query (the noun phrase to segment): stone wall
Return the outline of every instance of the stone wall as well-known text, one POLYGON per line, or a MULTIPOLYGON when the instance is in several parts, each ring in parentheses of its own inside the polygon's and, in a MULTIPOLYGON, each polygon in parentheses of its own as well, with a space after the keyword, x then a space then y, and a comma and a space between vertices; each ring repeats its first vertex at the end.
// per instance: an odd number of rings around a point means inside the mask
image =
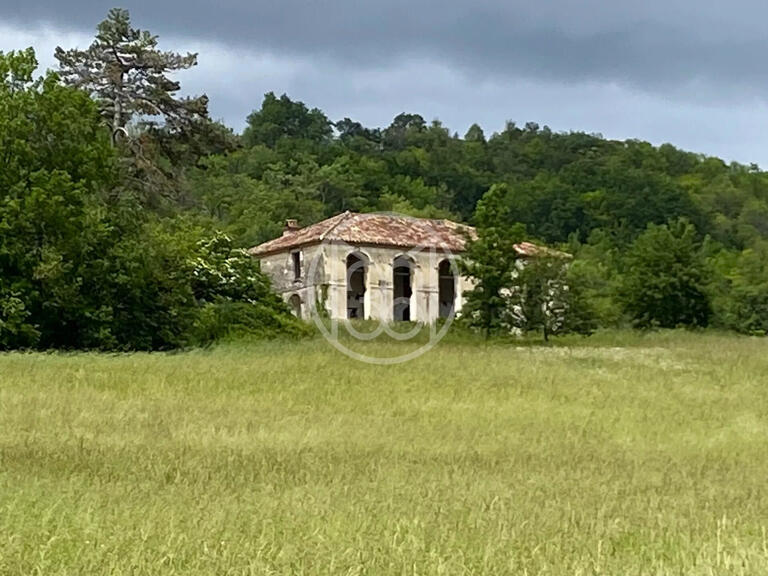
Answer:
MULTIPOLYGON (((362 304, 365 318, 389 322, 394 320, 394 288, 393 284, 395 260, 409 263, 412 294, 408 303, 411 320, 430 324, 439 318, 439 263, 446 258, 454 259, 452 255, 424 250, 409 250, 378 246, 351 246, 347 244, 319 244, 300 248, 301 276, 295 277, 292 252, 283 252, 261 258, 262 270, 271 277, 276 290, 289 302, 296 302, 296 295, 301 301, 300 315, 308 320, 316 307, 334 319, 347 319, 349 304, 347 278, 347 261, 349 254, 356 254, 365 264, 365 291, 362 304)), ((460 311, 463 301, 462 294, 471 288, 467 280, 458 275, 456 282, 455 309, 460 311)))

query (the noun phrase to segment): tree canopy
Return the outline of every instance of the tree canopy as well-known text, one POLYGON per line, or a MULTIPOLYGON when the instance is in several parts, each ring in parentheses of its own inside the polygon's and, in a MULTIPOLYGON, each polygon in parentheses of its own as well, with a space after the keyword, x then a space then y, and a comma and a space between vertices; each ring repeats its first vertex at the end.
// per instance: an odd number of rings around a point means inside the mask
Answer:
POLYGON ((205 342, 243 326, 262 333, 301 332, 251 257, 229 245, 230 240, 205 241, 218 236, 184 217, 165 218, 142 205, 141 198, 123 178, 116 151, 100 118, 98 106, 85 92, 63 84, 54 72, 34 79, 37 64, 33 50, 0 54, 0 285, 0 349, 27 347, 126 349, 163 349, 205 342), (239 314, 224 313, 240 307, 239 314), (112 191, 121 186, 121 195, 112 191))

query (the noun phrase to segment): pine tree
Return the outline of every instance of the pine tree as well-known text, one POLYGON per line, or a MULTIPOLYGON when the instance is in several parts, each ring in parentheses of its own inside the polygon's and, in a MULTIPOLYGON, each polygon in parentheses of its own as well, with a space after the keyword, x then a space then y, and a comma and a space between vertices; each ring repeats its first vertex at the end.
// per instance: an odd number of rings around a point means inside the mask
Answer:
POLYGON ((57 46, 55 56, 59 63, 61 78, 65 83, 85 90, 96 100, 103 118, 112 131, 114 141, 121 133, 126 134, 126 128, 133 120, 152 127, 160 122, 168 132, 182 131, 191 124, 208 117, 206 96, 180 98, 175 96, 181 85, 169 77, 169 73, 190 68, 197 64, 197 54, 189 53, 185 55, 158 50, 158 38, 147 31, 132 28, 128 10, 114 8, 110 11, 106 20, 99 24, 95 41, 85 50, 74 49, 66 51, 57 46))

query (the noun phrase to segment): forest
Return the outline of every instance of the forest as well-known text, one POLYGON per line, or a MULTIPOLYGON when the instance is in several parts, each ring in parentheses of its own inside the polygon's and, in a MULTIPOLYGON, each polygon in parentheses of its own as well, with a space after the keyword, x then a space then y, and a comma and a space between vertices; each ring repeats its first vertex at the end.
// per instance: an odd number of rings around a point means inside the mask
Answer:
POLYGON ((85 50, 58 48, 58 70, 39 72, 32 48, 0 55, 0 349, 69 348, 116 350, 168 349, 207 343, 234 334, 303 336, 311 329, 294 319, 244 249, 279 235, 285 219, 296 218, 303 226, 343 211, 390 211, 422 217, 447 218, 476 226, 480 237, 470 245, 465 273, 477 280, 461 325, 490 335, 509 333, 516 283, 531 293, 556 281, 568 286, 562 319, 553 324, 548 314, 528 314, 523 331, 591 333, 602 328, 715 328, 762 336, 768 331, 768 173, 758 168, 638 140, 617 141, 582 132, 560 133, 534 123, 508 122, 502 132, 487 134, 475 124, 463 136, 416 113, 399 113, 387 127, 368 127, 350 118, 330 119, 319 109, 281 94, 254 95, 254 109, 242 134, 211 119, 206 96, 182 97, 177 76, 196 64, 196 55, 160 51, 157 36, 132 27, 127 11, 114 9, 99 26, 93 44, 85 50), (572 254, 565 270, 544 262, 523 275, 510 275, 515 260, 509 244, 523 238, 572 254))

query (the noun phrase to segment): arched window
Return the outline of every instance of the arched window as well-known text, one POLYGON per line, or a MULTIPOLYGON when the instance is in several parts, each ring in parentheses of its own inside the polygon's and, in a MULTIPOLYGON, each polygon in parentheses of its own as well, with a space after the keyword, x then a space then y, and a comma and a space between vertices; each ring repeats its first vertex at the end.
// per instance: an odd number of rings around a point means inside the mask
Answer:
POLYGON ((293 294, 288 301, 289 306, 293 314, 298 318, 302 318, 302 304, 300 296, 297 294, 293 294))

